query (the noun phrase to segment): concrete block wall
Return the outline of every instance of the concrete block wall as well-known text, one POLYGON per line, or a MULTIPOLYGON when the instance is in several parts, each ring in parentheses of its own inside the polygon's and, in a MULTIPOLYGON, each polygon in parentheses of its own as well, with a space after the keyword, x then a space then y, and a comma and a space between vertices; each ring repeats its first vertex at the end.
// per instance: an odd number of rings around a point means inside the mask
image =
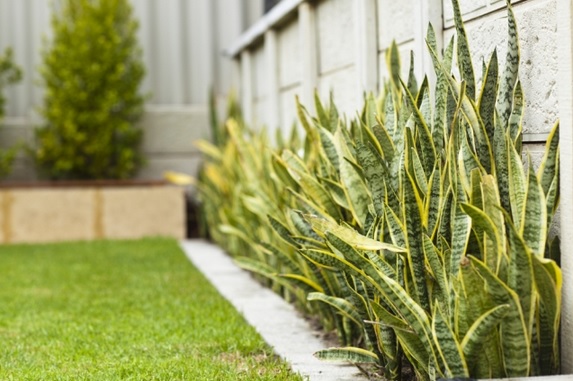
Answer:
POLYGON ((356 20, 354 6, 355 0, 340 0, 336 1, 322 0, 316 4, 316 18, 318 66, 318 91, 322 99, 327 99, 332 90, 339 111, 352 116, 361 104, 359 84, 357 80, 357 54, 355 36, 356 20))
POLYGON ((279 125, 284 135, 290 133, 290 128, 296 121, 295 95, 301 93, 302 64, 299 56, 301 49, 301 39, 306 37, 300 35, 299 25, 295 22, 291 22, 277 32, 278 52, 277 51, 279 86, 279 118, 278 116, 279 125))
MULTIPOLYGON (((414 50, 414 44, 416 37, 414 25, 416 20, 413 16, 415 7, 416 0, 405 0, 398 2, 391 0, 377 0, 377 19, 378 59, 379 79, 387 78, 389 73, 386 62, 386 52, 394 40, 398 46, 401 59, 401 71, 404 78, 408 76, 410 51, 414 50)), ((381 80, 379 86, 383 85, 381 80)))

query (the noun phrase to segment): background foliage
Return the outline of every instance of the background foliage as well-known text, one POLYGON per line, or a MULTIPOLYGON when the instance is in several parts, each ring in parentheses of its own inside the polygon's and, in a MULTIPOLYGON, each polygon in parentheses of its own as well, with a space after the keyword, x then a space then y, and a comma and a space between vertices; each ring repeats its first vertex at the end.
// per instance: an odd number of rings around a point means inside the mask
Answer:
POLYGON ((61 12, 55 12, 52 22, 54 39, 44 53, 44 65, 41 72, 46 88, 43 111, 47 124, 37 131, 38 148, 33 153, 41 173, 53 179, 77 179, 128 178, 134 175, 142 163, 142 158, 137 149, 143 133, 133 125, 141 117, 144 98, 138 90, 144 75, 141 52, 136 39, 138 24, 134 17, 128 0, 65 0, 61 12))
MULTIPOLYGON (((6 99, 4 95, 4 88, 9 85, 16 83, 22 79, 22 71, 13 61, 13 53, 11 48, 7 48, 1 56, 0 54, 0 120, 3 118, 6 99)), ((5 150, 0 150, 0 179, 10 173, 12 163, 18 150, 18 146, 5 150)))

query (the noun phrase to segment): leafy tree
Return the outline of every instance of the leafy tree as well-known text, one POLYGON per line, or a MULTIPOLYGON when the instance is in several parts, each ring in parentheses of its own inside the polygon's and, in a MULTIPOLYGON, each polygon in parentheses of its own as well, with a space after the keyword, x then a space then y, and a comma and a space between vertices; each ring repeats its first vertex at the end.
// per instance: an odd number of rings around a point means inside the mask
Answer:
POLYGON ((143 159, 138 149, 143 133, 135 124, 142 114, 144 98, 141 94, 139 88, 145 72, 136 35, 138 23, 134 18, 129 0, 64 0, 61 13, 55 12, 52 21, 54 36, 52 43, 44 52, 44 63, 41 72, 46 88, 43 111, 47 124, 37 131, 38 147, 34 153, 39 172, 53 179, 119 179, 132 177, 141 165, 143 159))

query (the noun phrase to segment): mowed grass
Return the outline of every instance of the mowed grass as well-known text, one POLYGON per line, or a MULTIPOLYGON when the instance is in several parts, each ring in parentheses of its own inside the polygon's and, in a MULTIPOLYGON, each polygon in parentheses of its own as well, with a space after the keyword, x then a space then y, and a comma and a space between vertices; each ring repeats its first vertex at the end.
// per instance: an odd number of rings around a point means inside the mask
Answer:
POLYGON ((137 241, 103 241, 84 243, 0 246, 0 380, 296 380, 302 379, 291 373, 287 365, 277 360, 261 338, 190 263, 173 240, 161 239, 146 239, 137 241))

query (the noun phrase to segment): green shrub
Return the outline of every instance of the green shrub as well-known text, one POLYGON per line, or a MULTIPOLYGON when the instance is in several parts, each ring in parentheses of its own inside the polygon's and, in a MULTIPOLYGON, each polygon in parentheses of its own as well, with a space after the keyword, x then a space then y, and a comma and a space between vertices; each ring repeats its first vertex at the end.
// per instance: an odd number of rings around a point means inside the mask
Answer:
MULTIPOLYGON (((7 48, 2 56, 0 54, 0 121, 4 115, 4 109, 6 101, 3 90, 8 85, 16 83, 22 79, 22 71, 13 61, 13 54, 12 49, 7 48)), ((18 149, 18 146, 5 150, 0 150, 0 178, 4 177, 10 173, 12 164, 18 149)))
POLYGON ((550 134, 541 166, 536 170, 522 161, 522 135, 523 95, 518 77, 519 53, 517 30, 513 11, 508 3, 508 51, 505 67, 499 69, 495 50, 483 68, 481 85, 477 85, 459 5, 453 0, 457 36, 439 57, 433 28, 428 30, 427 41, 437 80, 434 88, 425 77, 419 87, 411 71, 407 82, 399 78, 400 62, 395 43, 387 53, 390 76, 379 99, 367 95, 361 116, 348 124, 340 118, 332 101, 328 108, 316 101, 317 116, 311 119, 300 104, 297 113, 306 134, 301 142, 296 134, 272 149, 264 133, 254 133, 232 119, 225 125, 228 137, 217 146, 202 142, 206 162, 198 185, 211 235, 244 267, 268 279, 271 286, 309 312, 316 312, 327 327, 336 327, 344 347, 317 352, 318 358, 377 364, 387 379, 399 380, 408 367, 422 380, 444 377, 499 378, 559 373, 559 334, 562 274, 554 259, 559 258, 559 241, 548 234, 559 200, 559 159, 558 124, 550 134))
POLYGON ((136 37, 138 25, 132 14, 132 9, 127 0, 65 0, 61 13, 54 15, 52 22, 54 40, 44 53, 44 65, 41 72, 46 88, 43 111, 46 122, 44 127, 37 130, 37 148, 34 152, 35 160, 41 173, 53 179, 115 179, 128 178, 134 175, 142 163, 142 157, 138 150, 143 131, 133 126, 142 113, 144 99, 138 90, 144 75, 141 53, 136 37))

